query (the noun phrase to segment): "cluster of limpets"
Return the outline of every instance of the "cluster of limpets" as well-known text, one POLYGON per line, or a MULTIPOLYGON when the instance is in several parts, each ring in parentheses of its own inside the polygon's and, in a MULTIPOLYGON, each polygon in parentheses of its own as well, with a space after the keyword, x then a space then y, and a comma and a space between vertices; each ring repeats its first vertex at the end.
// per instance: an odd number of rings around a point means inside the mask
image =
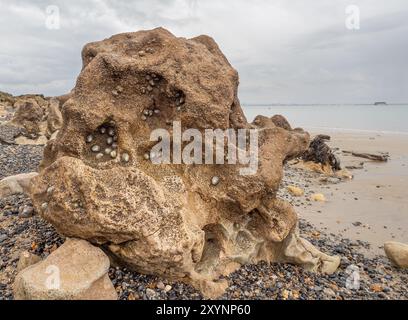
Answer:
POLYGON ((181 106, 185 103, 185 97, 183 93, 182 95, 182 91, 181 93, 180 91, 175 94, 176 100, 176 107, 177 111, 180 111, 181 110, 181 106))
POLYGON ((142 120, 147 120, 147 117, 152 117, 155 113, 156 115, 160 114, 160 110, 158 109, 144 109, 143 112, 142 116, 142 120))
POLYGON ((146 85, 141 88, 141 92, 144 94, 147 92, 151 92, 156 85, 157 87, 158 82, 160 81, 160 77, 157 75, 153 73, 149 74, 148 73, 145 77, 146 85))
MULTIPOLYGON (((99 127, 95 134, 89 134, 86 138, 86 143, 91 145, 90 147, 90 151, 95 154, 95 159, 99 160, 105 157, 109 157, 112 159, 116 159, 118 155, 118 140, 117 133, 115 128, 115 124, 112 120, 110 122, 99 127), (99 143, 96 141, 99 140, 99 143)), ((121 154, 121 160, 124 162, 128 162, 130 158, 129 154, 125 152, 121 154)))
MULTIPOLYGON (((51 196, 53 194, 55 187, 53 186, 49 186, 46 191, 47 195, 47 196, 51 196)), ((41 208, 44 212, 48 207, 48 202, 43 202, 41 205, 41 208)))

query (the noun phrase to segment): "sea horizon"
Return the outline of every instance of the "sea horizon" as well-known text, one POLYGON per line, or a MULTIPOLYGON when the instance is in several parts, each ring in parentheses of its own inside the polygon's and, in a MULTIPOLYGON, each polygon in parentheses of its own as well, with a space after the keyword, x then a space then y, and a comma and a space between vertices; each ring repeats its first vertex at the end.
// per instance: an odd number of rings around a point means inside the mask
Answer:
POLYGON ((408 127, 405 120, 408 119, 408 103, 406 104, 390 104, 384 105, 362 104, 279 104, 253 105, 243 104, 243 110, 249 121, 252 121, 257 115, 272 116, 276 114, 281 114, 288 120, 292 127, 313 128, 320 128, 340 130, 348 130, 368 132, 401 133, 408 133, 408 127))

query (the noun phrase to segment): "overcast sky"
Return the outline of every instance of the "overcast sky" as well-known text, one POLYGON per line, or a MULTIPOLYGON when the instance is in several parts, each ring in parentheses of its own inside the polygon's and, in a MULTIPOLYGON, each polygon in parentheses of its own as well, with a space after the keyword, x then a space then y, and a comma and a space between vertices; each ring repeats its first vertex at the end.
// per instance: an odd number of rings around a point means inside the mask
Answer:
POLYGON ((375 101, 408 102, 408 0, 402 0, 216 0, 74 0, 66 1, 0 0, 0 90, 15 94, 30 93, 43 93, 47 95, 58 95, 66 93, 73 87, 81 66, 80 50, 88 42, 103 39, 117 33, 133 31, 163 26, 178 36, 189 37, 206 34, 214 38, 240 75, 239 97, 242 103, 369 103, 375 101), (357 5, 360 10, 360 30, 346 29, 346 8, 350 5, 357 5), (58 5, 61 21, 60 28, 56 30, 46 28, 46 8, 50 5, 58 5))

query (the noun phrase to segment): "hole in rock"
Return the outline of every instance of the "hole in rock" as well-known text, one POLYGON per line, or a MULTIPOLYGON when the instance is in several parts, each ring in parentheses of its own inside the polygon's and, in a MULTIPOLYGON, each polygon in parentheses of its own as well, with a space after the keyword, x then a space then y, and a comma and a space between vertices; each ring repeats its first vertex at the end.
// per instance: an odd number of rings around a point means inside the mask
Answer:
POLYGON ((151 104, 143 109, 141 115, 141 119, 144 121, 148 121, 149 124, 164 124, 171 125, 173 121, 178 120, 180 111, 185 103, 186 99, 184 92, 170 85, 166 79, 160 75, 155 73, 148 73, 141 75, 142 86, 140 88, 140 92, 149 96, 151 101, 151 104))
POLYGON ((209 224, 202 229, 205 233, 205 242, 203 250, 200 261, 197 264, 195 268, 197 272, 204 274, 209 274, 213 273, 218 265, 220 257, 221 252, 223 249, 223 244, 227 237, 227 232, 224 227, 220 224, 209 224))
POLYGON ((116 159, 119 157, 118 138, 118 131, 114 120, 107 120, 95 130, 87 135, 85 138, 88 158, 93 161, 100 162, 104 162, 116 159))

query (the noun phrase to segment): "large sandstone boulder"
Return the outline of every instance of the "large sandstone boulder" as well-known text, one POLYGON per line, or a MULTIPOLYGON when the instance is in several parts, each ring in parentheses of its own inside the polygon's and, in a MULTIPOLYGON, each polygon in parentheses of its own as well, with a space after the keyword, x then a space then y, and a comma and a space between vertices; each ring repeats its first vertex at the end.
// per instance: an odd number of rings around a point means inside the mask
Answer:
MULTIPOLYGON (((302 130, 287 130, 276 125, 270 120, 267 125, 247 123, 237 96, 238 75, 212 39, 206 36, 200 36, 192 39, 178 38, 161 28, 149 31, 120 34, 105 40, 86 45, 82 51, 83 67, 75 87, 62 109, 63 124, 57 136, 47 144, 39 175, 33 180, 32 198, 37 211, 64 235, 84 239, 100 245, 120 262, 137 271, 186 281, 203 291, 206 296, 212 297, 221 295, 227 283, 217 281, 220 275, 227 274, 243 264, 262 260, 307 263, 309 269, 324 271, 324 256, 313 253, 304 259, 294 259, 293 250, 286 252, 287 239, 296 229, 297 215, 288 203, 275 197, 282 177, 283 161, 306 151, 310 136, 302 130), (258 129, 258 164, 254 174, 242 174, 245 164, 153 164, 157 154, 149 153, 157 141, 149 141, 152 131, 160 128, 176 134, 178 121, 182 130, 193 128, 202 133, 207 129, 258 129)), ((292 249, 298 242, 300 254, 306 256, 309 249, 295 237, 290 242, 292 249)))
POLYGON ((12 120, 12 123, 25 129, 30 136, 36 137, 40 134, 41 130, 41 122, 44 120, 45 112, 44 108, 39 105, 35 99, 29 98, 31 99, 23 100, 16 102, 17 108, 12 120))
POLYGON ((384 249, 387 256, 394 265, 401 268, 408 268, 408 244, 401 243, 399 242, 389 241, 384 244, 384 249))
POLYGON ((31 265, 23 269, 17 276, 14 285, 14 299, 19 300, 117 300, 117 294, 107 274, 110 265, 108 257, 104 254, 102 250, 94 246, 83 240, 71 239, 67 239, 67 241, 59 248, 53 252, 44 260, 31 265))
POLYGON ((14 97, 14 108, 18 108, 21 104, 26 102, 27 101, 35 101, 35 103, 39 105, 44 111, 47 109, 49 101, 48 102, 49 98, 44 97, 44 95, 40 94, 26 94, 22 95, 14 97))

